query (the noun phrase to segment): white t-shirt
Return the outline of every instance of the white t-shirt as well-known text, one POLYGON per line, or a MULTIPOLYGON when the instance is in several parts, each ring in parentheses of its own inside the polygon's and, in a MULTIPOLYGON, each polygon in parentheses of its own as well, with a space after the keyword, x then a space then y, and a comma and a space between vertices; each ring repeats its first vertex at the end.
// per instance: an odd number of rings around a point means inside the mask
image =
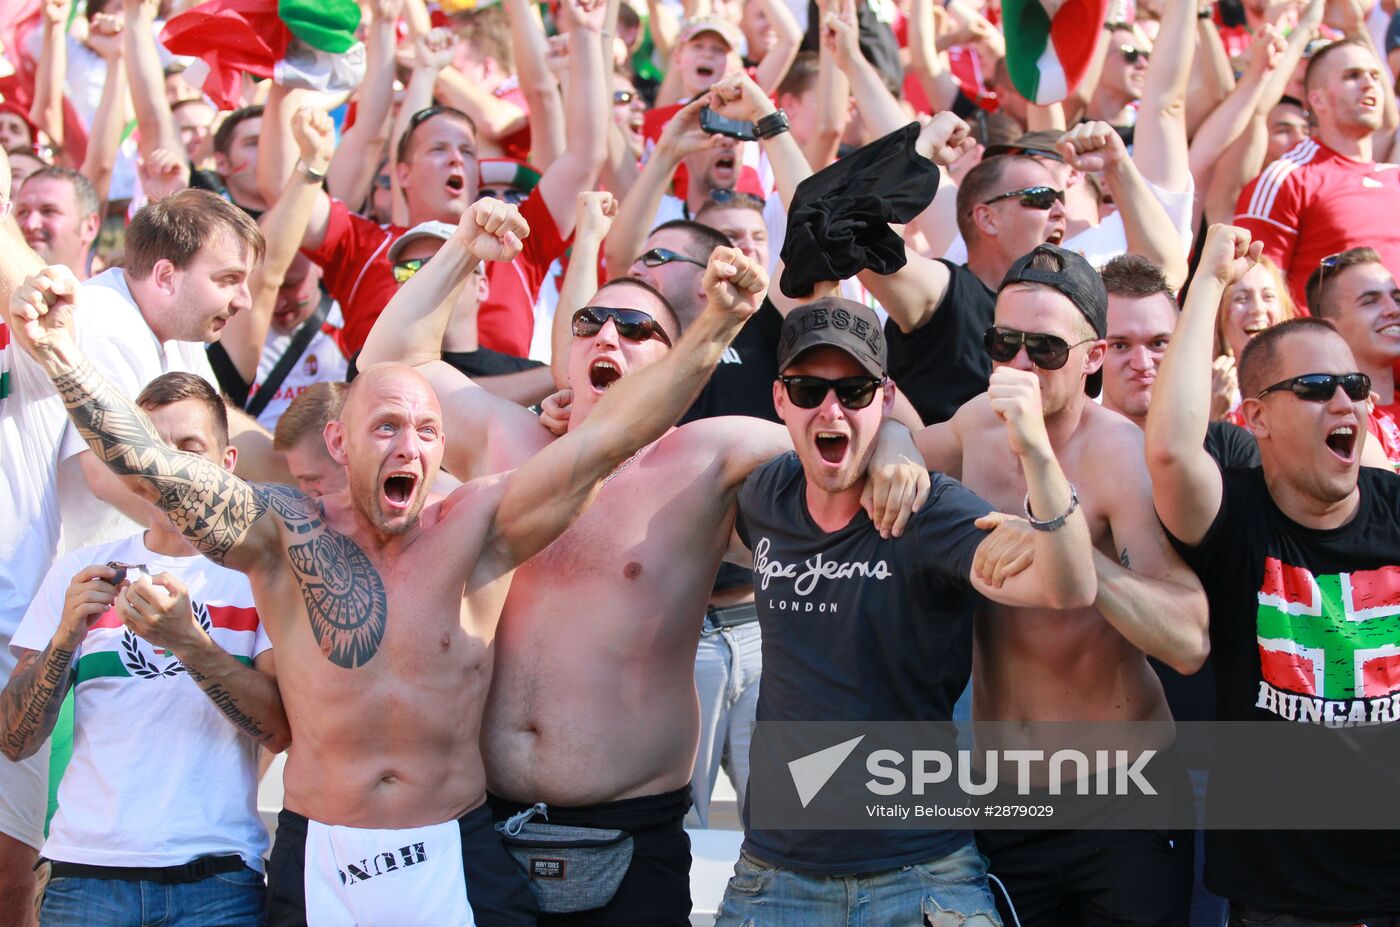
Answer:
MULTIPOLYGON (((75 313, 79 349, 114 386, 132 401, 149 382, 165 372, 182 371, 199 375, 219 390, 203 342, 159 342, 134 303, 123 270, 116 267, 88 280, 81 288, 75 313)), ((59 469, 59 495, 63 527, 63 550, 68 551, 125 537, 142 528, 92 494, 72 457, 89 448, 71 422, 65 432, 59 460, 67 463, 59 469)))
POLYGON ((59 506, 55 476, 59 447, 68 419, 63 406, 46 374, 16 345, 11 345, 9 328, 0 321, 0 527, 0 620, 0 685, 7 679, 15 664, 7 645, 54 557, 59 536, 59 506))
MULTIPOLYGON (((129 632, 111 608, 92 627, 77 652, 72 751, 59 781, 58 803, 42 853, 47 858, 80 864, 123 867, 178 866, 203 855, 237 854, 259 872, 268 837, 256 809, 257 744, 234 727, 189 676, 179 660, 129 632)), ((12 648, 43 651, 57 630, 71 578, 88 565, 113 561, 145 565, 149 574, 171 573, 187 585, 195 615, 216 643, 244 663, 271 647, 258 619, 247 578, 198 556, 170 557, 150 552, 139 535, 66 554, 54 563, 10 644, 12 648)), ((55 750, 55 770, 62 761, 55 750)))
MULTIPOLYGON (((310 341, 301 357, 288 372, 272 398, 257 417, 258 423, 270 431, 274 430, 277 422, 295 397, 317 382, 345 382, 348 363, 334 335, 337 329, 325 322, 310 341)), ((257 373, 257 384, 263 384, 290 345, 293 335, 269 331, 259 362, 257 373)))

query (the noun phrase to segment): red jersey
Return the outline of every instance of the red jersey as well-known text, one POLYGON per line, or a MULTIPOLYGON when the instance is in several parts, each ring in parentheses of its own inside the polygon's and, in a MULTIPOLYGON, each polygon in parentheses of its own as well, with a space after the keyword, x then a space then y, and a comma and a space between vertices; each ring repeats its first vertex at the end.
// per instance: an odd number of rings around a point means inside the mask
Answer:
MULTIPOLYGON (((303 249, 306 256, 322 267, 326 289, 340 304, 346 324, 340 334, 341 346, 349 358, 359 353, 378 315, 397 291, 388 256, 389 246, 409 229, 393 225, 382 225, 350 212, 342 202, 333 198, 325 239, 319 249, 303 249)), ((542 197, 530 196, 520 206, 521 214, 531 229, 521 253, 513 262, 490 262, 487 266, 490 293, 478 312, 479 346, 521 357, 528 356, 533 327, 533 307, 550 264, 566 249, 552 216, 542 197)))
POLYGON ((520 108, 527 117, 525 124, 513 133, 496 141, 503 151, 503 157, 528 163, 532 144, 530 126, 528 121, 529 109, 524 93, 520 88, 518 78, 512 75, 493 91, 493 95, 520 108))
POLYGON ((1244 188, 1237 205, 1235 224, 1248 230, 1256 241, 1263 241, 1263 251, 1285 271, 1294 301, 1305 308, 1304 288, 1306 280, 1325 257, 1357 246, 1374 247, 1387 267, 1400 267, 1400 171, 1400 164, 1358 162, 1337 153, 1314 139, 1307 139, 1291 149, 1244 188))

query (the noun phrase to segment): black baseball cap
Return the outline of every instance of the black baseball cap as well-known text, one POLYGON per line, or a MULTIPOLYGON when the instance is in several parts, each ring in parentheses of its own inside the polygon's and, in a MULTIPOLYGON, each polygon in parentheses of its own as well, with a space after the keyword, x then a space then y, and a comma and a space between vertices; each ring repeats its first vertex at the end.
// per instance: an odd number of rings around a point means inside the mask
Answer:
POLYGON ((880 321, 873 311, 860 303, 837 297, 828 297, 815 300, 794 310, 784 319, 779 339, 778 366, 780 372, 786 370, 802 353, 811 348, 826 345, 841 349, 852 357, 873 376, 884 378, 887 365, 887 349, 880 321))
MULTIPOLYGON (((1068 298, 1088 321, 1099 339, 1107 338, 1107 294, 1101 276, 1082 255, 1045 242, 1017 260, 1011 267, 998 288, 998 293, 1011 285, 1019 283, 1033 283, 1050 287, 1068 298), (1059 271, 1039 269, 1031 266, 1034 259, 1041 254, 1050 255, 1059 266, 1059 271)), ((1101 369, 1088 377, 1085 387, 1087 395, 1097 397, 1101 391, 1103 375, 1101 369)))

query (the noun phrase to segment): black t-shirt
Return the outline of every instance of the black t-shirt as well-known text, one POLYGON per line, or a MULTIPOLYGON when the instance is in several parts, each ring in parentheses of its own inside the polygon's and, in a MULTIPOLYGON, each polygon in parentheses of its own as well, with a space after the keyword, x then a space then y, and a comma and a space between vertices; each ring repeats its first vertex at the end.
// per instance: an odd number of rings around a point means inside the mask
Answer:
POLYGON ((1222 470, 1231 469, 1250 469, 1261 465, 1257 442, 1250 432, 1230 422, 1224 421, 1216 421, 1209 424, 1204 448, 1222 470))
POLYGON ((544 366, 541 362, 519 357, 485 348, 481 348, 470 352, 443 352, 442 360, 470 377, 496 376, 520 372, 544 366))
MULTIPOLYGON (((1400 595, 1393 573, 1400 564, 1400 477, 1364 466, 1359 474, 1360 504, 1354 519, 1338 529, 1316 530, 1294 523, 1273 503, 1260 468, 1224 470, 1221 509, 1203 541, 1194 548, 1172 540, 1201 579, 1209 600, 1212 656, 1216 670, 1216 716, 1221 721, 1266 721, 1306 725, 1299 733, 1317 739, 1317 748, 1342 757, 1354 752, 1342 735, 1384 738, 1400 731, 1400 718, 1391 719, 1392 694, 1400 693, 1400 676, 1391 663, 1400 635, 1400 595)), ((1400 914, 1400 834, 1388 831, 1209 831, 1206 835, 1206 884, 1211 890, 1240 904, 1311 918, 1349 922, 1375 916, 1400 914)), ((1284 807, 1331 788, 1384 790, 1395 772, 1348 767, 1349 780, 1339 785, 1319 782, 1316 771, 1295 772, 1289 756, 1263 756, 1229 736, 1216 741, 1208 807, 1234 793, 1260 795, 1272 806, 1284 807)))
POLYGON ((892 320, 886 322, 885 331, 888 342, 890 376, 909 399, 926 424, 936 424, 949 420, 963 404, 986 390, 991 371, 991 362, 983 347, 984 332, 993 325, 996 294, 965 266, 942 261, 951 270, 948 288, 937 308, 925 325, 909 333, 902 332, 892 320))
POLYGON ((734 415, 743 415, 779 422, 772 398, 772 386, 778 375, 777 360, 778 346, 783 317, 766 297, 758 311, 748 320, 727 349, 703 390, 681 420, 681 424, 707 418, 734 415))
MULTIPOLYGON (((763 639, 763 678, 757 708, 757 720, 947 721, 970 675, 972 615, 979 597, 969 582, 973 554, 986 533, 973 524, 992 507, 952 478, 933 472, 929 498, 901 538, 882 539, 862 509, 845 528, 827 534, 813 522, 805 502, 806 477, 795 453, 789 452, 752 472, 739 493, 737 529, 755 557, 755 598, 763 639)), ((941 857, 967 843, 969 832, 959 830, 803 831, 746 830, 745 846, 763 860, 794 869, 822 873, 877 872, 941 857)))

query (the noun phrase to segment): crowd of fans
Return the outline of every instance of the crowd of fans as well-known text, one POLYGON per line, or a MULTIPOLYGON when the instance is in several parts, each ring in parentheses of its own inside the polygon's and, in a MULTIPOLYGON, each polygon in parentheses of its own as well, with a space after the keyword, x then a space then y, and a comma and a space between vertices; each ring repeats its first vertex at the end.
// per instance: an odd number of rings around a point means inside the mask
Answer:
MULTIPOLYGON (((747 820, 750 736, 763 720, 1282 721, 1332 727, 1400 724, 1400 589, 1400 395, 1400 110, 1400 16, 1391 0, 1119 0, 1054 28, 1092 35, 1084 77, 1058 102, 1037 105, 1016 89, 1027 47, 992 0, 440 0, 208 0, 14 0, 0 16, 0 572, 0 924, 686 924, 690 911, 688 828, 711 827, 713 786, 723 768, 747 820), (344 38, 316 67, 260 69, 219 37, 289 29, 301 53, 344 38), (794 564, 812 556, 870 570, 824 574, 832 619, 798 616, 794 564), (271 854, 254 799, 269 756, 286 750, 286 801, 271 854), (187 58, 194 15, 212 51, 187 58)), ((718 917, 721 924, 881 924, 1400 925, 1400 854, 1391 832, 988 831, 749 831, 718 917)), ((1227 760, 1291 794, 1273 763, 1228 750, 1170 756, 1185 791, 1207 802, 1209 771, 1227 760)))

